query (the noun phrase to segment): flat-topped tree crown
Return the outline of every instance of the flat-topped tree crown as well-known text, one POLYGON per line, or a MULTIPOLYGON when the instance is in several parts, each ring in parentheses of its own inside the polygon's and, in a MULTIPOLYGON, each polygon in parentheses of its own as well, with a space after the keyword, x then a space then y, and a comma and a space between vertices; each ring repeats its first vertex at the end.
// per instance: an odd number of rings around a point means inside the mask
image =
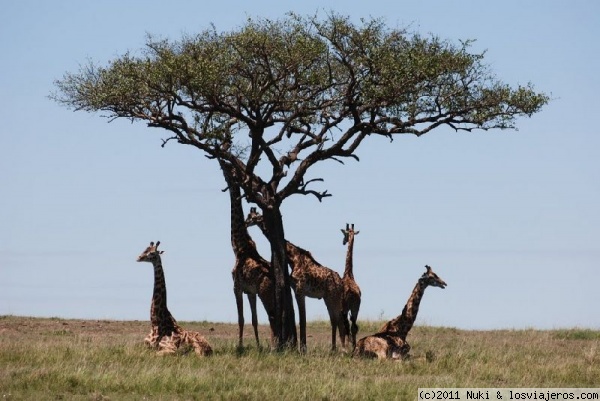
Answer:
POLYGON ((249 201, 264 207, 296 193, 316 195, 319 199, 329 194, 308 189, 304 176, 309 167, 321 160, 354 157, 356 149, 368 135, 424 134, 444 124, 458 130, 514 128, 516 117, 533 115, 549 100, 546 94, 535 92, 531 85, 512 87, 496 79, 483 62, 484 54, 470 52, 470 40, 457 44, 431 36, 425 37, 400 28, 388 28, 382 19, 365 19, 357 25, 347 17, 331 13, 322 19, 291 14, 280 20, 248 19, 244 25, 232 31, 219 32, 214 28, 174 41, 149 38, 140 56, 127 53, 103 66, 91 63, 55 82, 58 92, 51 97, 75 110, 101 111, 108 117, 145 121, 149 126, 167 129, 173 136, 167 139, 197 147, 212 156, 229 159, 240 172, 249 201), (255 167, 261 162, 270 164, 270 176, 259 177, 255 167), (242 130, 250 135, 237 135, 242 130))

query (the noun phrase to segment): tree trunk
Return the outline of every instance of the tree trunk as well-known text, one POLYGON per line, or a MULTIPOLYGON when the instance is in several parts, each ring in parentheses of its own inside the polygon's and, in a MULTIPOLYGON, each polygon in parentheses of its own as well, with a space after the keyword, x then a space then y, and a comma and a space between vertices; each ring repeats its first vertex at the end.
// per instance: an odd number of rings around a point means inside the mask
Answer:
POLYGON ((278 206, 269 210, 267 209, 263 210, 263 217, 266 230, 266 235, 271 247, 271 266, 272 272, 275 282, 275 311, 276 349, 281 350, 286 348, 293 349, 297 348, 297 334, 296 329, 290 278, 287 266, 285 239, 282 216, 278 206))

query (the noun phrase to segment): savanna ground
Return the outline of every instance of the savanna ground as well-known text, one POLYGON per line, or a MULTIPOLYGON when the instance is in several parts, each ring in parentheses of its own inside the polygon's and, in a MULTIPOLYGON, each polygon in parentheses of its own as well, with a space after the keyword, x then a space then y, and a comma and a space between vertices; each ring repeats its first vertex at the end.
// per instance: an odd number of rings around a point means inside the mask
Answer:
MULTIPOLYGON (((346 354, 329 352, 330 326, 325 322, 309 322, 308 354, 301 356, 294 352, 276 354, 255 348, 251 326, 246 326, 245 349, 237 350, 237 325, 205 322, 180 322, 184 328, 196 330, 206 336, 215 350, 215 355, 204 360, 192 354, 159 357, 141 342, 149 330, 149 322, 73 320, 2 316, 0 320, 0 395, 3 400, 340 400, 415 400, 418 387, 597 387, 600 382, 600 331, 578 329, 545 331, 527 330, 467 331, 450 328, 416 326, 409 335, 412 358, 403 362, 352 359, 346 354)), ((362 322, 359 337, 380 328, 381 322, 362 322)), ((261 326, 262 339, 267 339, 267 327, 261 326)))

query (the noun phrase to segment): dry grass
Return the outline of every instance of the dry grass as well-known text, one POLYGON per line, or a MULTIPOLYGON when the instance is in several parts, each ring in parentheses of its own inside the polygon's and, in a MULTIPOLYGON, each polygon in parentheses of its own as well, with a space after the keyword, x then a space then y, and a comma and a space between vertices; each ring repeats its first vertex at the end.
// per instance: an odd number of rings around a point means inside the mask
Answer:
MULTIPOLYGON (((365 400, 414 399, 418 387, 595 387, 600 376, 600 332, 590 330, 524 331, 466 331, 449 328, 415 327, 409 336, 413 358, 404 362, 356 360, 342 353, 331 354, 328 350, 329 326, 323 322, 309 323, 308 354, 303 357, 295 353, 274 354, 256 349, 252 336, 245 337, 247 346, 241 353, 236 348, 237 328, 236 324, 181 322, 185 328, 200 331, 208 338, 216 352, 212 358, 203 359, 190 355, 160 357, 144 347, 141 341, 149 329, 148 322, 89 321, 33 318, 6 316, 0 318, 0 395, 5 400, 67 399, 72 400, 202 400, 210 399, 285 400, 365 400)), ((360 335, 366 335, 380 327, 381 322, 362 322, 360 335)), ((261 327, 262 338, 267 339, 267 327, 261 327)))

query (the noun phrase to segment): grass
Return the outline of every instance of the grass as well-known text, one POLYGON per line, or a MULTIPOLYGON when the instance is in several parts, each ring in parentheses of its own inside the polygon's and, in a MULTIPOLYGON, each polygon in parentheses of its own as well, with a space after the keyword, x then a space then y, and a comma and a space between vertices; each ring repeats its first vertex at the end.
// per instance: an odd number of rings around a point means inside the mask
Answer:
MULTIPOLYGON (((466 331, 451 328, 415 327, 409 335, 413 358, 403 362, 352 359, 347 354, 329 352, 329 325, 322 322, 309 323, 308 354, 301 356, 294 352, 275 354, 255 348, 251 327, 246 329, 245 348, 237 351, 237 324, 182 322, 183 327, 199 331, 205 335, 215 350, 214 357, 203 359, 191 354, 172 356, 158 356, 143 345, 142 340, 149 330, 149 322, 89 321, 2 316, 0 322, 0 396, 4 400, 355 400, 415 399, 417 387, 596 387, 600 371, 600 332, 580 329, 544 331, 527 330, 466 331)), ((381 322, 362 322, 360 336, 374 331, 381 326, 381 322)), ((261 337, 267 339, 267 328, 262 326, 261 337)))

